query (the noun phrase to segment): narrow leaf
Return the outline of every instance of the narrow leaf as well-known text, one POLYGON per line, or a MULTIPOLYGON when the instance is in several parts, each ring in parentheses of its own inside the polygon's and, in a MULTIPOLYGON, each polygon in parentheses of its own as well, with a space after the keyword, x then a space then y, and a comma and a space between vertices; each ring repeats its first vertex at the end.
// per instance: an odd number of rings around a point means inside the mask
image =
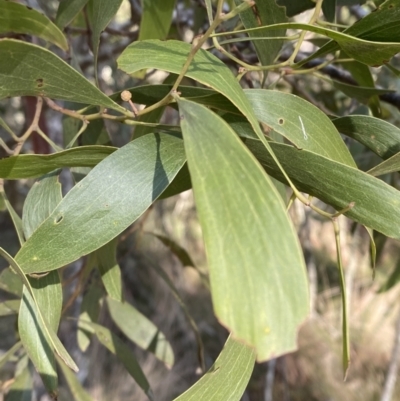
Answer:
POLYGON ((175 0, 144 0, 142 3, 143 10, 142 11, 142 17, 140 27, 139 40, 156 39, 164 40, 167 36, 171 25, 173 12, 175 5, 175 0))
POLYGON ((108 107, 119 111, 125 110, 96 88, 85 78, 55 54, 41 47, 29 43, 11 39, 0 39, 0 52, 2 56, 0 60, 0 99, 8 97, 21 96, 42 96, 81 103, 108 107))
POLYGON ((122 302, 122 289, 121 272, 120 267, 116 259, 116 250, 118 243, 118 238, 116 238, 111 241, 96 251, 96 257, 98 264, 98 268, 100 272, 103 283, 109 296, 117 301, 122 302))
POLYGON ((10 387, 8 392, 5 397, 5 401, 31 401, 32 397, 33 385, 33 378, 28 365, 22 371, 15 379, 15 380, 10 387))
POLYGON ((17 33, 33 35, 37 36, 50 42, 55 44, 64 50, 68 50, 68 44, 64 35, 60 30, 48 17, 29 7, 12 1, 0 0, 0 7, 1 11, 0 16, 0 33, 17 33))
POLYGON ((383 120, 370 116, 356 115, 352 115, 335 119, 332 121, 338 131, 357 140, 359 142, 366 146, 382 158, 387 159, 399 152, 400 152, 400 129, 393 125, 383 120))
POLYGON ((16 231, 20 244, 23 245, 25 241, 25 237, 24 236, 22 220, 19 215, 18 215, 9 201, 3 189, 4 188, 1 188, 0 193, 0 197, 3 201, 8 211, 13 222, 14 227, 16 231))
POLYGON ((123 333, 133 342, 143 349, 153 352, 156 357, 162 361, 170 368, 174 362, 174 357, 172 349, 169 343, 162 332, 146 317, 131 305, 125 302, 122 303, 114 300, 108 297, 107 300, 108 309, 113 320, 123 333))
POLYGON ((400 171, 400 152, 393 156, 376 166, 369 170, 367 173, 373 176, 380 176, 386 174, 400 171))
POLYGON ((20 304, 20 300, 9 300, 0 303, 0 316, 6 316, 16 314, 18 313, 20 304))
POLYGON ((196 401, 200 400, 217 401, 227 400, 232 401, 239 401, 242 396, 249 381, 255 362, 255 352, 249 347, 229 337, 220 355, 208 372, 196 383, 189 389, 173 401, 196 401))
POLYGON ((178 102, 185 146, 199 218, 202 227, 210 274, 212 297, 215 311, 222 324, 232 331, 233 336, 256 348, 257 359, 261 361, 296 349, 297 326, 304 320, 308 312, 308 290, 304 262, 295 232, 287 216, 283 202, 272 183, 232 129, 219 117, 205 107, 181 98, 178 102), (291 291, 295 284, 296 292, 291 291), (263 312, 255 314, 254 310, 263 312))
POLYGON ((8 362, 21 347, 22 345, 21 341, 19 341, 15 344, 7 351, 0 357, 0 369, 8 362))
POLYGON ((0 274, 0 289, 7 292, 17 296, 19 298, 23 297, 22 296, 22 284, 20 279, 17 274, 10 269, 11 268, 5 268, 0 274))
MULTIPOLYGON (((273 143, 271 145, 285 169, 301 191, 309 194, 332 206, 337 210, 341 210, 354 201, 354 205, 345 215, 353 220, 393 238, 400 239, 400 215, 396 212, 400 204, 400 192, 382 181, 357 169, 336 162, 306 150, 298 150, 291 146, 273 143)), ((285 181, 268 153, 263 149, 263 145, 255 140, 246 139, 246 144, 269 174, 281 181, 285 181)))
POLYGON ((58 7, 57 11, 56 20, 56 25, 62 29, 71 23, 74 18, 79 14, 88 1, 89 0, 61 0, 58 7))
POLYGON ((0 160, 0 178, 11 179, 34 178, 45 174, 59 168, 70 167, 93 167, 116 150, 114 147, 98 146, 81 146, 83 147, 74 148, 48 155, 38 155, 28 154, 8 157, 0 160))
POLYGON ((28 240, 18 253, 16 259, 25 273, 45 272, 56 269, 92 252, 109 242, 135 221, 153 203, 169 184, 182 167, 186 158, 181 139, 168 135, 147 135, 129 143, 102 161, 66 195, 57 207, 28 240), (67 242, 70 247, 64 247, 67 242), (41 244, 48 244, 44 248, 41 244), (75 207, 79 204, 79 210, 75 207))
MULTIPOLYGON (((254 6, 239 14, 245 28, 251 28, 285 22, 287 21, 287 19, 284 7, 278 6, 275 0, 256 0, 254 6)), ((283 44, 283 40, 270 40, 266 39, 253 41, 258 57, 262 65, 268 65, 272 64, 281 49, 283 44)), ((281 29, 272 32, 272 37, 285 36, 286 31, 285 29, 281 29)), ((250 38, 263 36, 261 34, 256 32, 249 34, 250 38)), ((242 4, 242 0, 235 0, 236 5, 242 4)))
POLYGON ((150 400, 154 399, 150 386, 140 366, 130 348, 125 344, 112 332, 103 326, 94 323, 82 321, 81 323, 83 327, 88 326, 93 328, 96 335, 100 342, 104 346, 117 357, 119 361, 123 363, 128 372, 145 393, 150 400))

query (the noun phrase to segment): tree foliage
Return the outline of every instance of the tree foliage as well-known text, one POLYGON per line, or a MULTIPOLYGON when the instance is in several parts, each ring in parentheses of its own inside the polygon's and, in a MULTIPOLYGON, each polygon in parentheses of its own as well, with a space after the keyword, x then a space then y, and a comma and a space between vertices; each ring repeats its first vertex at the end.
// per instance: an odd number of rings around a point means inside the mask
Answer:
MULTIPOLYGON (((58 364, 76 400, 90 399, 73 372, 80 369, 57 336, 62 316, 64 267, 86 257, 75 296, 84 295, 76 328, 79 347, 85 351, 94 335, 121 362, 149 399, 157 399, 133 353, 117 335, 99 323, 99 307, 107 308, 112 320, 130 341, 148 351, 170 368, 174 363, 174 353, 162 330, 124 299, 120 268, 116 256, 117 238, 159 200, 193 189, 207 256, 210 288, 215 316, 231 333, 218 359, 206 373, 202 354, 201 336, 197 336, 203 377, 176 400, 240 400, 255 364, 295 350, 298 326, 308 317, 309 303, 306 267, 298 237, 287 210, 296 199, 333 222, 341 277, 343 313, 343 368, 346 373, 350 359, 347 314, 337 217, 343 214, 368 229, 374 254, 373 231, 400 240, 399 192, 389 174, 399 171, 400 130, 391 123, 393 105, 399 105, 397 94, 376 84, 375 76, 385 69, 398 76, 395 56, 400 50, 400 0, 376 2, 377 8, 349 26, 337 23, 336 11, 349 2, 276 0, 198 2, 189 25, 195 36, 189 44, 179 30, 174 11, 185 3, 168 0, 144 0, 139 14, 131 4, 132 15, 126 26, 117 29, 110 25, 121 6, 129 4, 118 0, 68 0, 56 2, 56 11, 45 8, 46 14, 16 2, 0 0, 0 97, 5 105, 14 97, 36 97, 33 118, 23 133, 17 136, 2 117, 0 144, 7 155, 0 159, 0 194, 4 207, 11 215, 21 246, 13 256, 1 248, 0 253, 10 266, 1 273, 1 288, 9 293, 12 300, 3 301, 4 314, 18 313, 19 341, 1 358, 1 365, 17 354, 20 366, 9 392, 31 392, 32 381, 29 357, 48 391, 56 399, 58 391, 58 364), (303 76, 322 85, 329 85, 352 99, 358 107, 353 114, 347 106, 342 111, 321 103, 296 85, 303 76), (36 179, 25 200, 21 219, 4 191, 9 180, 36 179), (63 141, 53 141, 41 125, 45 107, 63 116, 63 141), (117 147, 111 143, 104 121, 134 132, 117 147), (356 141, 384 160, 366 168, 358 162, 356 141), (63 196, 59 180, 61 168, 73 171, 75 185, 63 196), (116 79, 123 76, 122 85, 107 85, 101 71, 111 64, 116 79), (96 269, 104 285, 101 289, 88 286, 89 277, 96 269), (151 75, 160 70, 170 74, 163 83, 151 83, 151 75), (52 152, 29 152, 40 138, 52 152), (292 18, 310 8, 308 24, 292 18), (89 67, 81 48, 83 39, 90 50, 89 67), (307 42, 315 47, 311 54, 305 54, 301 46, 307 42), (162 118, 169 111, 176 114, 172 122, 162 118), (322 207, 314 198, 321 200, 332 209, 322 207), (287 187, 293 195, 286 198, 287 187)), ((153 234, 186 264, 194 264, 185 250, 170 239, 153 234)), ((183 305, 173 283, 158 270, 183 305)))

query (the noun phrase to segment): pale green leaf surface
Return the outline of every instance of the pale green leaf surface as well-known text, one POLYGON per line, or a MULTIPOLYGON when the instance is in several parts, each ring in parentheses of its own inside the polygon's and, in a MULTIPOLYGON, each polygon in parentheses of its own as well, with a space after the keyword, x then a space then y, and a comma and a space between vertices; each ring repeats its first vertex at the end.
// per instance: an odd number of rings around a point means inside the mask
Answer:
POLYGON ((34 35, 46 40, 58 46, 64 50, 68 50, 68 44, 64 35, 56 25, 46 16, 33 9, 22 4, 10 1, 0 0, 0 34, 7 33, 17 33, 34 35))
POLYGON ((175 5, 175 0, 143 0, 142 5, 143 6, 141 23, 140 25, 139 40, 156 39, 164 40, 167 36, 171 25, 173 12, 175 5))
MULTIPOLYGON (((354 207, 344 214, 353 220, 393 238, 400 239, 400 216, 398 212, 400 205, 400 192, 382 181, 359 170, 331 160, 306 150, 299 150, 291 146, 273 143, 271 146, 289 175, 299 190, 309 194, 340 210, 348 206, 351 202, 355 202, 354 207)), ((269 174, 281 181, 286 182, 278 170, 271 157, 259 141, 246 139, 246 144, 269 174)))
POLYGON ((23 290, 23 300, 26 302, 21 302, 21 308, 27 308, 30 313, 30 318, 34 325, 30 325, 30 330, 32 331, 32 327, 36 326, 38 330, 31 332, 31 337, 27 336, 27 342, 23 343, 28 353, 36 346, 36 342, 31 343, 30 339, 34 335, 40 338, 41 343, 45 344, 45 348, 43 350, 45 353, 47 348, 54 349, 55 351, 71 369, 78 371, 78 368, 51 327, 46 321, 40 309, 30 282, 15 259, 2 248, 0 248, 0 255, 9 263, 11 267, 17 274, 24 285, 23 290), (39 323, 36 325, 35 322, 39 323))
POLYGON ((108 296, 107 303, 110 314, 114 322, 125 335, 133 342, 143 349, 153 352, 156 357, 165 363, 168 367, 172 367, 174 360, 174 355, 171 347, 164 335, 151 321, 131 305, 125 302, 122 303, 114 300, 108 296))
MULTIPOLYGON (((278 6, 275 0, 256 0, 254 6, 239 14, 245 28, 250 28, 279 23, 288 21, 287 20, 285 8, 278 6)), ((270 40, 266 39, 253 41, 258 57, 262 65, 268 65, 272 64, 281 49, 283 44, 283 40, 270 40)), ((272 31, 272 37, 285 36, 286 30, 284 29, 272 31)), ((263 35, 256 32, 249 34, 250 38, 259 37, 263 35)), ((242 0, 235 0, 236 5, 242 4, 242 0)))
POLYGON ((257 359, 261 361, 296 349, 297 326, 304 320, 308 312, 308 289, 304 263, 297 237, 285 211, 283 202, 272 183, 235 133, 226 122, 205 107, 186 100, 178 100, 181 124, 197 209, 202 228, 210 274, 212 296, 215 312, 221 323, 231 331, 235 337, 255 347, 257 351, 257 359))
POLYGON ((221 353, 211 368, 203 377, 184 393, 173 401, 198 401, 202 400, 213 401, 239 401, 241 398, 250 379, 251 374, 253 370, 255 361, 255 353, 253 349, 229 337, 221 353))
POLYGON ((102 281, 110 297, 120 302, 124 301, 123 300, 122 291, 121 270, 116 258, 116 250, 118 243, 118 238, 115 238, 100 248, 96 251, 96 255, 98 267, 101 275, 102 281))
POLYGON ((400 129, 386 121, 374 117, 361 115, 351 115, 332 120, 333 123, 339 132, 353 138, 367 147, 382 158, 387 159, 399 152, 400 152, 400 129))
POLYGON ((18 313, 20 304, 20 300, 8 300, 0 303, 0 316, 6 316, 16 314, 18 313))
POLYGON ((74 69, 53 53, 39 46, 29 43, 11 39, 0 39, 0 72, 0 98, 19 96, 43 96, 57 99, 73 101, 79 103, 102 106, 121 111, 122 107, 117 104, 99 90, 74 69))
POLYGON ((24 286, 18 319, 18 329, 20 337, 26 351, 36 368, 42 379, 43 383, 48 391, 52 394, 57 394, 58 382, 53 348, 43 321, 40 317, 36 303, 27 287, 24 286))
MULTIPOLYGON (((25 200, 23 210, 23 226, 26 240, 32 235, 32 234, 52 212, 62 199, 61 185, 59 181, 59 175, 54 173, 43 177, 32 186, 25 200)), ((58 271, 53 271, 40 278, 29 278, 33 290, 40 309, 46 321, 55 332, 57 332, 61 316, 63 296, 61 281, 58 271)))
POLYGON ((310 103, 292 94, 276 91, 260 89, 245 90, 246 97, 248 98, 259 121, 266 124, 278 133, 285 137, 299 148, 303 148, 325 156, 333 160, 355 167, 355 163, 348 149, 344 143, 337 130, 328 117, 316 107, 310 103))
POLYGON ((63 28, 69 24, 76 17, 86 4, 89 0, 61 0, 58 7, 57 11, 56 20, 55 22, 58 27, 63 28))
POLYGON ((13 179, 32 178, 40 176, 59 168, 68 167, 93 167, 118 149, 104 146, 83 146, 74 148, 48 155, 40 155, 28 154, 8 157, 0 160, 0 178, 9 179, 13 179))
POLYGON ((186 158, 181 139, 170 135, 156 134, 143 136, 119 149, 100 163, 66 195, 50 216, 28 240, 17 254, 16 259, 25 273, 42 272, 53 270, 72 262, 104 245, 119 234, 137 219, 155 201, 174 178, 185 162, 186 158), (46 247, 41 246, 46 243, 46 247), (80 207, 76 208, 77 203, 80 207), (69 246, 65 247, 66 242, 69 246))
POLYGON ((154 400, 152 391, 146 377, 143 372, 136 358, 128 346, 121 341, 117 336, 105 327, 91 322, 80 321, 83 327, 92 327, 97 337, 103 346, 104 346, 117 357, 120 362, 122 362, 128 372, 131 376, 142 389, 150 400, 154 400))

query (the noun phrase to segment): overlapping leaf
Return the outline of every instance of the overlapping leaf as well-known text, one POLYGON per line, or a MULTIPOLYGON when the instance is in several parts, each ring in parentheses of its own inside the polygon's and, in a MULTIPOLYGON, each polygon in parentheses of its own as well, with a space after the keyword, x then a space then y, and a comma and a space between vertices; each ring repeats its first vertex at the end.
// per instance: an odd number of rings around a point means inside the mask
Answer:
POLYGON ((63 28, 66 26, 76 17, 86 4, 89 0, 61 0, 58 7, 57 11, 56 20, 56 25, 61 28, 63 28))
POLYGON ((68 44, 64 35, 60 30, 48 17, 29 7, 12 1, 0 0, 0 7, 1 11, 0 16, 0 33, 10 33, 8 32, 34 35, 55 44, 64 50, 68 50, 68 44))
POLYGON ((186 100, 178 100, 181 124, 196 203, 205 243, 209 268, 213 303, 216 314, 222 323, 232 331, 233 335, 256 348, 258 360, 266 360, 272 356, 288 352, 296 348, 297 327, 307 314, 308 306, 308 293, 304 263, 297 238, 285 212, 283 203, 271 182, 231 128, 219 117, 203 106, 186 100), (296 285, 296 293, 291 290, 296 285))
POLYGON ((42 96, 81 103, 102 106, 121 111, 123 108, 114 102, 94 86, 85 78, 55 54, 41 47, 29 43, 11 39, 0 39, 0 78, 0 99, 7 97, 20 96, 42 96))
POLYGON ((44 272, 56 269, 92 252, 109 242, 136 220, 158 197, 170 183, 182 167, 186 159, 182 141, 174 136, 162 134, 147 135, 129 143, 102 161, 64 197, 62 201, 49 217, 28 240, 17 254, 16 259, 25 273, 44 272), (65 247, 66 242, 69 246, 65 247))
POLYGON ((143 6, 142 17, 140 27, 139 40, 156 39, 166 39, 168 33, 171 25, 174 6, 175 6, 175 0, 144 0, 142 4, 143 6))

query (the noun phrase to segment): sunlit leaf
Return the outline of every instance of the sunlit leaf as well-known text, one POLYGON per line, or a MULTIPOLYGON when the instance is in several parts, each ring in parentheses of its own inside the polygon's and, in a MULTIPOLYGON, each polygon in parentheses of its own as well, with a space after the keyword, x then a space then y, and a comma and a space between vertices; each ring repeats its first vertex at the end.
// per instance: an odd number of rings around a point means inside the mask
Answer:
POLYGON ((33 35, 37 36, 50 42, 55 44, 64 50, 68 50, 68 44, 64 35, 56 25, 46 16, 33 9, 22 4, 10 1, 0 0, 0 7, 1 11, 0 16, 0 33, 17 33, 33 35))
POLYGON ((22 297, 22 284, 20 279, 17 274, 10 269, 11 268, 5 268, 0 274, 0 289, 7 292, 17 296, 20 298, 22 297))
POLYGON ((123 108, 114 102, 94 86, 85 78, 60 58, 53 53, 43 48, 30 43, 20 41, 11 39, 0 39, 0 53, 3 55, 0 59, 0 99, 7 97, 22 96, 44 96, 64 100, 70 100, 79 103, 89 104, 102 106, 121 111, 123 108))
POLYGON ((92 167, 99 163, 106 157, 117 150, 116 148, 103 146, 83 146, 47 155, 42 155, 28 154, 8 157, 0 160, 0 178, 11 179, 34 178, 45 174, 59 168, 68 167, 92 167))
POLYGON ((123 302, 122 291, 121 270, 116 258, 116 248, 118 244, 118 238, 116 238, 111 241, 100 248, 96 252, 96 256, 98 268, 100 272, 103 283, 109 296, 118 301, 123 302))
POLYGON ((16 314, 18 313, 20 304, 20 300, 7 300, 9 301, 4 301, 0 303, 0 316, 4 316, 16 314))
POLYGON ((227 400, 232 401, 239 401, 242 396, 249 381, 255 362, 255 353, 253 349, 229 337, 220 355, 208 372, 196 383, 189 389, 173 401, 196 401, 200 400, 217 401, 227 400))
POLYGON ((283 202, 271 182, 231 128, 222 119, 202 105, 180 99, 178 103, 185 146, 195 199, 204 238, 209 268, 213 304, 217 317, 236 337, 256 348, 258 361, 296 349, 297 326, 304 320, 308 312, 308 289, 303 258, 295 232, 286 214, 283 202), (296 292, 291 291, 295 284, 296 292))
POLYGON ((156 134, 144 136, 127 144, 102 161, 64 197, 58 206, 28 240, 17 254, 16 259, 25 273, 45 272, 56 269, 92 252, 109 242, 135 221, 158 197, 174 178, 185 162, 186 158, 181 139, 170 135, 156 134), (65 247, 66 242, 69 246, 65 247))
POLYGON ((373 176, 379 176, 390 173, 400 171, 400 153, 398 153, 393 156, 376 166, 369 170, 367 173, 373 176))
POLYGON ((108 297, 107 300, 108 309, 113 320, 122 332, 133 342, 143 349, 153 352, 157 358, 164 362, 169 368, 174 364, 174 355, 171 347, 164 335, 151 321, 131 305, 125 302, 122 303, 114 300, 108 297))

